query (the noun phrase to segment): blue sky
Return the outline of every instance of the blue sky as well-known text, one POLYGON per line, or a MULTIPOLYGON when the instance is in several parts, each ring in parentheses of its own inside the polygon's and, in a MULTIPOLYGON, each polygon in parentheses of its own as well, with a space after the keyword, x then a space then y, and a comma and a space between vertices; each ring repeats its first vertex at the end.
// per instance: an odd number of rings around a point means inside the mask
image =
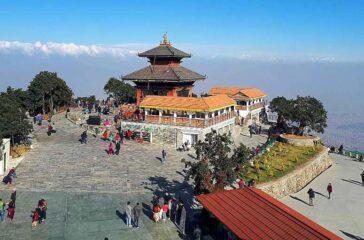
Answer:
POLYGON ((131 43, 154 44, 160 40, 162 34, 167 31, 173 43, 189 46, 194 50, 200 46, 204 48, 204 52, 213 52, 221 51, 234 52, 237 48, 243 55, 245 51, 261 54, 274 54, 290 56, 308 54, 326 57, 341 61, 364 61, 364 15, 362 11, 364 7, 364 1, 340 1, 334 0, 320 1, 316 0, 296 1, 209 1, 205 0, 195 1, 162 1, 158 0, 110 1, 36 1, 29 0, 17 1, 7 0, 1 2, 0 13, 0 41, 15 41, 31 43, 38 41, 45 42, 110 45, 131 43))

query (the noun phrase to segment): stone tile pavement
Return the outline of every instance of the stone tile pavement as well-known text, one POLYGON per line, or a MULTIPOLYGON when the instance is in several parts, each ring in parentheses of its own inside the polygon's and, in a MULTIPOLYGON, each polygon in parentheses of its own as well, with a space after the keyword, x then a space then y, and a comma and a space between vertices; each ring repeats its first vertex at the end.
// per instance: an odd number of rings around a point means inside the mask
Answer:
POLYGON ((180 239, 177 229, 170 221, 156 224, 150 219, 150 202, 154 193, 167 191, 183 198, 191 198, 191 186, 184 181, 183 172, 184 164, 180 162, 181 158, 193 159, 185 153, 181 153, 167 147, 167 161, 162 165, 160 157, 163 146, 145 143, 141 144, 133 141, 127 141, 122 145, 120 156, 107 156, 106 151, 107 143, 100 139, 89 136, 89 143, 80 145, 79 139, 82 129, 65 119, 63 115, 56 115, 54 118, 56 133, 50 136, 46 136, 46 126, 39 127, 35 134, 38 142, 32 151, 28 153, 17 169, 18 176, 11 187, 0 185, 0 198, 8 201, 12 187, 17 187, 18 196, 17 205, 14 222, 10 223, 0 223, 0 239, 103 239, 107 236, 111 239, 180 239), (143 204, 144 212, 141 229, 128 229, 122 219, 125 205, 127 201, 131 201, 133 206, 137 201, 143 204), (45 224, 32 231, 31 224, 30 211, 36 207, 37 201, 41 198, 46 198, 49 203, 48 218, 45 224))
POLYGON ((345 239, 364 239, 364 187, 361 183, 361 179, 360 175, 364 168, 364 163, 355 161, 347 157, 335 154, 329 154, 333 161, 333 165, 327 170, 320 175, 299 192, 281 199, 286 204, 316 222, 345 239), (308 196, 307 192, 310 187, 316 192, 314 206, 308 206, 308 196), (329 200, 326 188, 328 183, 332 183, 333 187, 333 192, 329 200))

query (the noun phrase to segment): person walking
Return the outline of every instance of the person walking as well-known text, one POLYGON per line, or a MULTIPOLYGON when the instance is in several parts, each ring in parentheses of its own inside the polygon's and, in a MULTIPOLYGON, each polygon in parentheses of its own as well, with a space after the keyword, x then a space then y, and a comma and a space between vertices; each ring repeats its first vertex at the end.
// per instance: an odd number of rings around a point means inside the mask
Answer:
POLYGON ((141 215, 141 208, 139 202, 134 206, 133 210, 134 220, 134 226, 137 228, 139 228, 139 219, 141 215))
POLYGON ((39 209, 37 208, 33 211, 32 212, 32 229, 33 229, 37 226, 39 219, 39 209))
POLYGON ((10 221, 12 221, 14 217, 15 213, 15 202, 14 204, 13 200, 10 200, 9 204, 8 202, 7 215, 7 219, 10 221))
POLYGON ((0 197, 0 222, 3 222, 5 219, 5 207, 6 205, 0 197))
POLYGON ((10 198, 13 202, 15 207, 17 193, 16 190, 16 188, 14 188, 11 194, 10 198))
POLYGON ((116 148, 115 154, 118 155, 119 155, 120 149, 121 148, 120 141, 117 141, 115 145, 115 150, 116 148))
POLYGON ((165 150, 163 148, 162 153, 162 162, 163 164, 166 160, 166 158, 167 154, 165 150))
POLYGON ((125 211, 126 215, 126 219, 127 227, 132 227, 132 207, 130 206, 130 202, 127 202, 126 210, 125 211))
POLYGON ((310 188, 307 193, 308 193, 309 197, 309 205, 313 206, 313 202, 315 197, 315 193, 313 189, 311 188, 310 188))
POLYGON ((86 144, 87 142, 87 130, 86 130, 82 132, 81 137, 81 145, 82 143, 86 144))
POLYGON ((250 138, 252 138, 253 131, 251 126, 249 126, 249 130, 250 138))
POLYGON ((364 170, 361 174, 362 184, 364 187, 364 170))
POLYGON ((108 146, 108 154, 109 156, 113 154, 114 154, 113 145, 111 141, 108 146))
POLYGON ((330 182, 327 187, 328 197, 328 199, 330 199, 332 191, 333 191, 332 186, 332 185, 330 182))

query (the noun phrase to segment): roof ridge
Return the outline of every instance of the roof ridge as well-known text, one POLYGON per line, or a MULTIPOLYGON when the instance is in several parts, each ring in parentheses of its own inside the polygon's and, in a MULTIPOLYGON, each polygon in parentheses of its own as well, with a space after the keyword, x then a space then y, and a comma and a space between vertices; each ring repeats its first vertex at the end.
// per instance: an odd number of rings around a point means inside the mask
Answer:
POLYGON ((179 80, 181 80, 180 76, 176 73, 174 69, 169 65, 168 64, 169 69, 171 69, 174 74, 177 78, 179 80))

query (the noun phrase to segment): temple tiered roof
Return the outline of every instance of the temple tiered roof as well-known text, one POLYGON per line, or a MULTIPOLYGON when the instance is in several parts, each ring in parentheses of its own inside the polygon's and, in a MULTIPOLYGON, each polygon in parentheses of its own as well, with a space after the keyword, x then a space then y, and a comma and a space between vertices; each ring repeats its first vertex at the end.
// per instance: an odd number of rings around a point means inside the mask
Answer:
POLYGON ((163 40, 160 44, 160 45, 152 49, 146 51, 142 53, 138 54, 138 56, 143 57, 153 58, 156 57, 164 57, 183 58, 190 58, 192 54, 188 54, 180 50, 173 47, 168 39, 167 34, 163 34, 163 40))
POLYGON ((193 71, 179 65, 151 65, 141 69, 127 75, 123 77, 123 80, 130 80, 147 81, 154 82, 152 81, 166 82, 189 81, 201 80, 205 79, 205 76, 199 74, 193 71))

